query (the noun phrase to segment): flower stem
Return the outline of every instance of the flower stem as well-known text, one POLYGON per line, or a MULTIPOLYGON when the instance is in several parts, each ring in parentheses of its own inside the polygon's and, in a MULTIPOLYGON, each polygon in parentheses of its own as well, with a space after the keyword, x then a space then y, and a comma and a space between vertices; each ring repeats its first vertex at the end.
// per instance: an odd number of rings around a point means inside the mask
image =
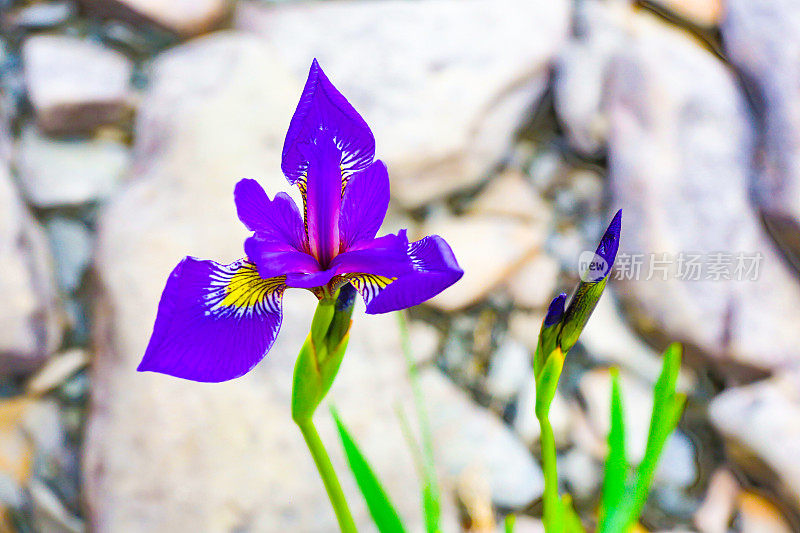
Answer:
POLYGON ((296 422, 301 431, 321 477, 334 510, 342 533, 358 533, 339 481, 331 462, 330 458, 311 419, 296 422))
POLYGON ((553 430, 548 417, 549 412, 538 418, 541 430, 540 440, 543 469, 545 481, 544 504, 544 522, 546 533, 559 533, 564 531, 561 502, 558 491, 557 458, 555 442, 553 430))

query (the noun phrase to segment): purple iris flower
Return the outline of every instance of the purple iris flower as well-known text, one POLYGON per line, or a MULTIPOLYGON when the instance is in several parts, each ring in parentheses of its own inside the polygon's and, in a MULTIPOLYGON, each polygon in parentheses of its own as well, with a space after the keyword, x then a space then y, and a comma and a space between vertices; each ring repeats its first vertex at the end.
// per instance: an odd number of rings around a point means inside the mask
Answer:
POLYGON ((243 243, 246 257, 227 265, 186 256, 172 271, 162 295, 151 339, 138 370, 159 372, 194 381, 219 382, 244 375, 264 357, 273 344, 282 323, 282 295, 290 287, 310 289, 320 299, 332 297, 339 288, 350 283, 365 299, 367 313, 383 313, 413 306, 431 298, 460 279, 463 274, 448 244, 439 236, 430 236, 410 243, 405 231, 375 238, 386 214, 390 196, 387 167, 375 158, 375 138, 364 120, 328 79, 314 59, 298 105, 290 123, 282 153, 282 169, 290 184, 298 186, 304 203, 301 211, 288 194, 280 192, 271 200, 257 182, 248 178, 238 182, 233 195, 239 218, 253 234, 243 243))

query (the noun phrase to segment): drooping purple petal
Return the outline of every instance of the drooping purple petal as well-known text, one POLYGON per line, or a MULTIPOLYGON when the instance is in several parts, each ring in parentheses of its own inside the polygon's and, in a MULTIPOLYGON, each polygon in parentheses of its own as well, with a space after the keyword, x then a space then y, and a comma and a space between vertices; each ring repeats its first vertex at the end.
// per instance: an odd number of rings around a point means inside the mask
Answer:
POLYGON ((246 373, 264 357, 274 342, 282 321, 282 296, 285 286, 282 278, 263 279, 258 274, 254 265, 247 260, 240 260, 228 265, 186 257, 172 271, 162 295, 152 335, 143 359, 136 370, 158 372, 185 379, 204 382, 220 382, 236 378, 246 373))
POLYGON ((290 183, 294 184, 305 177, 309 162, 302 148, 303 144, 314 144, 319 131, 327 131, 341 152, 340 167, 345 176, 364 169, 373 161, 375 150, 374 136, 364 120, 353 107, 332 84, 314 58, 298 105, 292 118, 284 143, 282 157, 282 169, 290 183))
POLYGON ((245 240, 244 249, 247 256, 257 267, 260 277, 268 278, 293 274, 303 274, 319 272, 321 268, 316 259, 307 253, 298 251, 293 247, 284 242, 268 238, 268 234, 256 233, 245 240))
POLYGON ((448 244, 439 236, 429 236, 410 244, 402 233, 397 236, 390 235, 377 240, 387 239, 380 246, 347 252, 336 258, 340 268, 346 266, 349 272, 347 277, 365 300, 367 313, 383 313, 417 305, 433 297, 463 277, 463 271, 459 266, 448 244), (391 245, 395 245, 393 251, 387 248, 391 245), (405 256, 404 260, 398 260, 401 255, 405 256))
POLYGON ((261 235, 263 239, 287 243, 299 251, 305 251, 305 231, 301 213, 291 197, 283 192, 277 194, 272 201, 257 181, 250 179, 242 179, 236 184, 234 192, 234 199, 237 209, 238 216, 248 229, 261 235))
POLYGON ((321 265, 326 266, 339 250, 340 235, 339 224, 342 196, 342 175, 339 167, 340 153, 332 139, 322 136, 309 155, 305 192, 306 200, 306 224, 310 253, 315 256, 321 265))
POLYGON ((609 273, 614 262, 618 251, 620 238, 622 210, 618 210, 610 223, 597 248, 595 254, 603 259, 607 265, 605 275, 609 273))
POLYGON ((390 198, 390 190, 388 174, 386 167, 382 161, 376 160, 367 169, 352 176, 347 185, 342 199, 341 216, 339 223, 342 250, 346 250, 358 242, 373 239, 384 220, 387 211, 390 198))

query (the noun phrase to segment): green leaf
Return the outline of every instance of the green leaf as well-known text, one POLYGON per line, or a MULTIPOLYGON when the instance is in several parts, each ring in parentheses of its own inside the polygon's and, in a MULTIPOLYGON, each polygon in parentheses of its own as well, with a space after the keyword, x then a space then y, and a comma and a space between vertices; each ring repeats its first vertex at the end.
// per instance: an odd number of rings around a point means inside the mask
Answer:
POLYGON ((617 369, 611 370, 610 430, 608 436, 608 443, 609 451, 605 464, 605 470, 599 531, 603 531, 608 516, 614 513, 625 495, 629 465, 626 457, 625 440, 624 409, 619 380, 619 373, 617 369))
POLYGON ((562 506, 564 513, 565 529, 566 533, 587 533, 581 522, 580 518, 574 508, 572 500, 569 494, 564 494, 562 497, 562 506))
POLYGON ((654 402, 645 454, 637 470, 633 484, 618 504, 612 508, 604 506, 606 514, 598 531, 615 533, 629 531, 638 520, 648 497, 659 459, 667 440, 675 429, 680 419, 685 401, 685 396, 676 392, 677 379, 680 371, 681 349, 680 344, 671 344, 664 353, 662 371, 654 387, 654 402))
POLYGON ((419 374, 413 358, 405 315, 404 311, 398 311, 397 316, 402 350, 406 363, 409 381, 411 385, 415 409, 420 428, 421 452, 416 446, 407 423, 405 423, 407 439, 412 447, 416 457, 420 458, 417 464, 420 477, 422 478, 422 499, 426 533, 439 533, 441 529, 441 495, 435 469, 432 435, 423 393, 419 381, 419 374))
POLYGON ((380 533, 404 533, 405 529, 398 515, 387 494, 373 470, 339 417, 335 409, 331 408, 331 412, 336 424, 349 466, 355 478, 359 488, 367 504, 370 514, 380 533))
POLYGON ((515 514, 507 514, 504 520, 504 533, 513 533, 515 525, 515 514))

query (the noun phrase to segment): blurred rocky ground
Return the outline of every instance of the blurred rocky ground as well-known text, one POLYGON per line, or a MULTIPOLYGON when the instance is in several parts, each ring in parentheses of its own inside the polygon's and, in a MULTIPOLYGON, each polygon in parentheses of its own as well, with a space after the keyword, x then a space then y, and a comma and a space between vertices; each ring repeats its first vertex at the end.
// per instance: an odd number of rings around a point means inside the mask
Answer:
MULTIPOLYGON (((446 530, 492 531, 504 513, 518 513, 518 532, 540 531, 542 480, 530 359, 544 311, 552 295, 575 285, 580 252, 592 248, 614 209, 624 209, 621 260, 610 287, 569 359, 552 414, 563 483, 588 525, 596 516, 608 424, 609 368, 620 367, 632 461, 642 458, 661 350, 674 339, 688 348, 681 383, 690 400, 678 430, 668 444, 641 524, 647 531, 800 532, 800 66, 800 6, 787 0, 554 0, 286 1, 0 0, 0 531, 71 532, 93 531, 304 532, 336 531, 325 494, 289 413, 291 370, 313 312, 314 298, 298 290, 286 294, 284 328, 269 357, 250 374, 229 384, 205 385, 134 372, 149 337, 160 291, 171 268, 186 253, 226 262, 240 257, 245 230, 236 220, 231 191, 238 178, 257 178, 271 194, 288 188, 279 168, 283 137, 312 57, 317 57, 331 78, 371 125, 392 180, 393 200, 384 230, 445 236, 466 272, 463 281, 409 314, 411 343, 430 411, 445 502, 446 530), (717 267, 715 275, 686 280, 678 256, 686 253, 732 261, 736 253, 758 256, 757 272, 744 281, 717 267), (638 253, 668 258, 655 271, 651 261, 632 271, 638 253)), ((420 524, 419 484, 397 412, 413 413, 396 319, 358 314, 351 346, 331 395, 409 523, 420 524)), ((368 514, 347 472, 329 419, 318 415, 359 524, 370 531, 368 514)))

